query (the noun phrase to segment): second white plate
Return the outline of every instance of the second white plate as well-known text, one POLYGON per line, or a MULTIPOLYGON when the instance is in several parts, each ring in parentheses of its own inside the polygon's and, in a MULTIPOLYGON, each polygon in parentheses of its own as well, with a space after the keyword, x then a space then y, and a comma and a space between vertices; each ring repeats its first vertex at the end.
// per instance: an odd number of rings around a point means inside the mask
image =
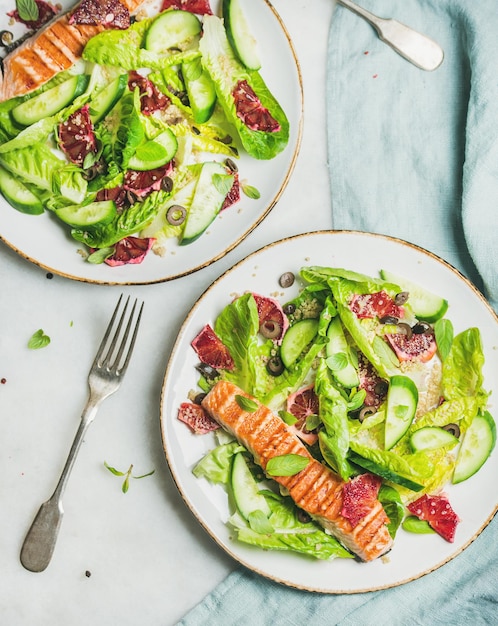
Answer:
POLYGON ((180 331, 166 370, 161 399, 161 426, 164 450, 174 479, 187 505, 203 527, 228 554, 248 568, 280 583, 303 589, 328 593, 351 593, 376 590, 406 583, 442 566, 466 548, 486 526, 498 509, 496 478, 498 474, 498 449, 494 452, 479 473, 462 484, 446 488, 453 507, 461 519, 454 544, 448 543, 437 535, 416 535, 400 531, 388 557, 367 564, 349 560, 315 561, 290 553, 265 551, 234 541, 226 524, 229 514, 227 495, 223 489, 193 476, 191 469, 215 443, 212 434, 201 436, 192 434, 185 425, 177 420, 178 407, 196 386, 198 376, 194 366, 199 362, 189 343, 207 322, 212 324, 222 309, 236 295, 249 291, 279 298, 282 303, 291 299, 299 289, 298 280, 291 289, 283 290, 278 283, 279 276, 287 270, 298 274, 300 267, 310 265, 341 267, 376 276, 381 268, 393 270, 445 297, 450 303, 447 315, 452 321, 457 332, 476 325, 481 331, 486 360, 484 370, 485 389, 492 392, 491 401, 498 396, 498 319, 479 292, 456 270, 435 256, 422 249, 403 241, 379 235, 342 231, 326 231, 306 234, 279 241, 252 254, 224 274, 207 289, 189 313, 180 331))

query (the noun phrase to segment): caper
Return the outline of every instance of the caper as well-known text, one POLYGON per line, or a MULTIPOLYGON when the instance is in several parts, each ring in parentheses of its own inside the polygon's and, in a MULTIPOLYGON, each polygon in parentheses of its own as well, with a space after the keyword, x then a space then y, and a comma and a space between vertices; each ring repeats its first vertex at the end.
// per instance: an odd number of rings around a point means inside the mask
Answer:
POLYGON ((405 334, 408 340, 412 336, 412 332, 413 332, 411 327, 408 323, 400 322, 399 321, 398 326, 400 333, 405 334))
POLYGON ((450 423, 442 427, 445 430, 453 435, 454 437, 459 438, 460 436, 460 429, 457 423, 450 423))
POLYGON ((432 333, 432 327, 426 322, 419 322, 412 327, 412 332, 416 334, 428 334, 432 333))
POLYGON ((10 45, 13 41, 13 33, 9 31, 5 30, 1 30, 3 31, 0 31, 0 45, 4 47, 6 47, 10 45))
POLYGON ((295 279, 295 275, 291 272, 285 272, 280 276, 279 281, 279 285, 283 288, 287 288, 293 285, 295 279))
POLYGON ((183 206, 179 205, 173 205, 167 210, 166 217, 168 223, 174 226, 181 225, 184 221, 186 217, 187 211, 183 206))
POLYGON ((381 317, 380 320, 379 320, 381 324, 397 324, 399 320, 398 319, 397 317, 390 315, 388 315, 381 317))
POLYGON ((225 164, 230 171, 234 173, 238 172, 238 167, 236 163, 230 158, 228 158, 225 160, 225 164))
POLYGON ((387 381, 381 380, 376 383, 374 387, 374 391, 377 396, 383 396, 387 394, 388 389, 388 385, 387 381))
POLYGON ((272 356, 267 362, 267 371, 273 376, 277 376, 283 373, 285 368, 282 361, 279 356, 272 356))
POLYGON ((374 407, 370 406, 364 406, 361 410, 358 417, 360 422, 363 422, 367 417, 376 413, 376 409, 374 407))
POLYGON ((164 176, 161 181, 161 189, 166 192, 170 193, 173 187, 173 180, 168 176, 164 176))
POLYGON ((399 306, 405 304, 407 301, 409 297, 409 292, 405 291, 403 291, 395 295, 394 300, 395 304, 399 306))
POLYGON ((272 320, 266 320, 261 324, 259 328, 259 332, 266 338, 270 339, 274 339, 279 337, 282 329, 280 324, 276 321, 272 320))
POLYGON ((206 380, 215 380, 219 376, 219 372, 216 369, 209 365, 204 363, 199 363, 196 368, 206 380))
POLYGON ((284 304, 283 310, 286 315, 292 315, 296 310, 296 305, 293 303, 289 303, 285 305, 284 304))

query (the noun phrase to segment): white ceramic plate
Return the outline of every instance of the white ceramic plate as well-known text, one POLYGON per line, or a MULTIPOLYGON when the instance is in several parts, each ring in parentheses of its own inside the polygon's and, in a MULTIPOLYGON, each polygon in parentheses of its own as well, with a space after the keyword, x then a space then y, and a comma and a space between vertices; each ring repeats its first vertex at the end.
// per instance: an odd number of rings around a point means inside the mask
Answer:
MULTIPOLYGON (((241 194, 241 200, 217 218, 199 240, 187 246, 180 246, 171 238, 163 257, 150 253, 141 264, 111 267, 104 264, 93 265, 84 261, 78 251, 81 245, 70 238, 62 226, 51 215, 29 216, 12 209, 0 195, 0 239, 26 259, 52 272, 72 279, 101 284, 145 284, 171 280, 189 274, 213 263, 235 247, 263 220, 277 202, 289 179, 299 151, 302 130, 303 96, 300 69, 292 43, 283 23, 273 7, 265 0, 241 0, 241 4, 257 40, 262 64, 261 75, 285 111, 290 123, 290 140, 285 150, 271 161, 259 161, 242 154, 238 162, 240 177, 259 190, 262 197, 255 201, 241 194)), ((17 36, 25 32, 21 27, 8 25, 5 9, 0 15, 0 29, 14 30, 17 36)), ((212 0, 211 7, 220 16, 218 2, 212 0)), ((15 0, 8 0, 9 10, 15 8, 15 0)), ((67 0, 62 4, 69 6, 75 3, 67 0)))
POLYGON ((447 316, 452 320, 456 333, 471 326, 479 326, 484 344, 486 361, 484 369, 485 387, 492 392, 491 403, 498 395, 498 319, 479 292, 456 270, 432 254, 406 242, 384 236, 344 231, 326 231, 300 235, 279 241, 252 254, 224 274, 207 289, 190 312, 180 331, 167 368, 162 392, 161 421, 163 444, 173 477, 186 503, 202 526, 228 554, 250 569, 278 582, 306 590, 330 593, 351 593, 382 589, 408 582, 442 566, 469 545, 485 527, 498 509, 496 478, 498 474, 498 448, 480 471, 466 482, 446 489, 453 507, 461 519, 454 544, 448 543, 438 535, 416 535, 400 530, 393 548, 386 559, 366 564, 350 560, 314 561, 296 554, 267 551, 247 546, 232 539, 225 523, 229 515, 227 496, 223 489, 193 476, 191 469, 214 444, 214 435, 195 435, 177 419, 178 406, 187 399, 188 390, 196 388, 197 374, 194 368, 199 361, 189 343, 207 322, 212 324, 222 309, 234 296, 248 290, 276 297, 283 303, 297 294, 298 284, 286 290, 279 287, 278 278, 283 272, 292 271, 297 275, 301 266, 316 265, 346 268, 376 276, 381 268, 390 269, 447 298, 450 304, 447 316))

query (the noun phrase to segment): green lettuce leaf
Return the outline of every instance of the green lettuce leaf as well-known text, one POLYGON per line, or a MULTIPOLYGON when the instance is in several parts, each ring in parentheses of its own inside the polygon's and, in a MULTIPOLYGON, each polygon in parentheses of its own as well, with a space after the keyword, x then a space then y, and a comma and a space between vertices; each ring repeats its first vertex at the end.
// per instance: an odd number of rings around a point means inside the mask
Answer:
POLYGON ((71 234, 74 239, 83 243, 92 248, 105 248, 113 245, 124 238, 140 231, 153 219, 159 209, 169 196, 166 192, 159 191, 151 193, 143 202, 137 202, 115 217, 111 223, 103 225, 99 224, 91 228, 86 229, 72 229, 71 234))
POLYGON ((482 370, 484 363, 484 353, 479 329, 474 327, 466 330, 455 336, 449 353, 443 364, 442 389, 444 397, 449 400, 455 399, 466 396, 476 396, 479 400, 480 406, 486 406, 488 395, 483 388, 483 377, 482 370))
POLYGON ((203 477, 215 484, 219 484, 228 485, 230 481, 231 468, 233 456, 239 452, 246 452, 245 448, 236 441, 218 446, 206 454, 197 464, 192 470, 194 475, 198 478, 203 477))
POLYGON ((334 384, 325 360, 321 359, 316 372, 315 390, 319 398, 319 416, 324 426, 325 430, 319 433, 320 448, 325 459, 332 468, 346 481, 353 473, 353 469, 347 459, 349 448, 348 408, 347 401, 334 384))
POLYGON ((279 153, 286 147, 289 137, 289 122, 283 110, 268 88, 258 72, 248 71, 237 59, 230 45, 221 19, 213 15, 204 17, 203 26, 203 35, 199 44, 202 55, 202 64, 209 73, 215 85, 218 99, 227 117, 236 129, 244 148, 254 159, 271 159, 279 153), (247 81, 258 97, 261 103, 280 124, 280 130, 276 132, 251 131, 237 115, 234 100, 232 94, 233 90, 239 81, 247 81))
POLYGON ((285 497, 273 493, 266 498, 272 512, 268 518, 274 532, 262 534, 254 531, 242 517, 236 513, 230 518, 229 523, 234 530, 239 541, 266 549, 291 551, 311 556, 318 559, 349 558, 354 558, 337 540, 322 530, 313 522, 304 523, 299 521, 296 508, 291 498, 285 497))

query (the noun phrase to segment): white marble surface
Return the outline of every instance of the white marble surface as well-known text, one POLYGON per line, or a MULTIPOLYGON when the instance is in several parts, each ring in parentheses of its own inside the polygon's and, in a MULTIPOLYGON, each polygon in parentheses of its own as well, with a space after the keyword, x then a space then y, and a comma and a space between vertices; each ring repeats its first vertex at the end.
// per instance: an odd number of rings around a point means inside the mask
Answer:
POLYGON ((0 380, 0 440, 2 447, 0 458, 0 623, 7 625, 128 625, 167 626, 176 622, 236 567, 201 528, 183 502, 171 478, 162 449, 159 426, 159 400, 164 371, 178 328, 199 294, 224 271, 251 252, 276 239, 306 231, 332 228, 332 214, 326 161, 325 120, 325 73, 327 38, 334 5, 333 0, 273 0, 273 5, 283 20, 294 43, 301 68, 305 93, 303 138, 298 161, 288 187, 268 217, 247 239, 220 261, 188 277, 162 284, 123 288, 74 282, 57 276, 47 280, 45 271, 27 262, 0 241, 0 380), (41 502, 51 495, 73 437, 86 399, 86 376, 98 344, 120 291, 146 300, 140 338, 122 389, 103 404, 83 443, 64 500, 65 514, 53 561, 44 573, 30 573, 20 565, 19 554, 23 538, 41 502), (104 461, 124 471, 133 462, 136 475, 156 470, 152 477, 132 481, 127 495, 121 492, 121 481, 104 468, 104 461), (40 327, 52 338, 50 346, 37 352, 26 348, 28 338, 40 327))

